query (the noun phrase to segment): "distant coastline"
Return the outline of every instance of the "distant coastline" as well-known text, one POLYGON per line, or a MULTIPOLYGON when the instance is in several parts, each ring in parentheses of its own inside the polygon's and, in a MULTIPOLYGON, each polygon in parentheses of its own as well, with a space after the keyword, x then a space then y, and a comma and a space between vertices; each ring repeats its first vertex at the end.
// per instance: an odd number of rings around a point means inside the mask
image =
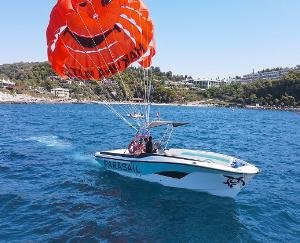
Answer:
MULTIPOLYGON (((77 104, 84 103, 106 103, 100 101, 118 101, 123 104, 129 101, 126 97, 130 97, 130 102, 140 102, 144 101, 138 97, 144 96, 143 78, 139 69, 132 67, 111 79, 98 82, 92 80, 84 82, 77 80, 60 78, 54 73, 48 62, 41 62, 39 63, 20 63, 0 65, 0 92, 2 92, 0 99, 0 103, 71 103, 77 104)), ((202 87, 202 82, 192 85, 186 85, 187 80, 193 80, 191 76, 175 75, 170 72, 162 72, 159 67, 151 67, 151 75, 153 88, 151 92, 151 101, 157 105, 196 106, 205 107, 209 106, 224 107, 234 107, 254 109, 290 110, 299 112, 300 104, 300 72, 290 72, 277 80, 253 80, 246 83, 238 82, 225 83, 214 86, 209 86, 202 87)))
MULTIPOLYGON (((111 101, 107 102, 98 100, 88 100, 66 99, 62 99, 45 97, 41 96, 39 97, 31 96, 27 94, 12 94, 8 92, 4 92, 0 91, 0 104, 108 104, 106 103, 113 104, 125 104, 123 105, 130 104, 136 104, 138 103, 130 102, 111 101)), ((248 105, 244 106, 241 106, 237 104, 221 104, 217 102, 215 103, 207 103, 204 101, 193 101, 195 102, 181 103, 152 103, 152 105, 159 106, 174 106, 197 107, 225 107, 234 109, 235 108, 257 109, 264 110, 276 110, 296 112, 300 113, 300 107, 281 107, 259 106, 252 106, 248 105)))
MULTIPOLYGON (((111 101, 107 102, 99 100, 95 100, 83 99, 84 100, 70 99, 72 98, 67 99, 53 98, 40 96, 40 97, 28 95, 29 94, 12 94, 8 92, 1 92, 0 90, 0 104, 107 104, 105 103, 114 104, 138 104, 133 102, 119 101, 111 101)), ((152 105, 164 105, 183 106, 181 105, 190 106, 201 106, 205 107, 210 106, 216 106, 213 104, 208 104, 200 102, 190 102, 185 104, 177 103, 155 103, 152 105)))

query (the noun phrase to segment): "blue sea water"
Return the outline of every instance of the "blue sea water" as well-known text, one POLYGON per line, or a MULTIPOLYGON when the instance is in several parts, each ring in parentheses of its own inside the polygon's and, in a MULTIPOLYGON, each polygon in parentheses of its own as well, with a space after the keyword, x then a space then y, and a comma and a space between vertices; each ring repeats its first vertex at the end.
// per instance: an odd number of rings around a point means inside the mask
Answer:
POLYGON ((289 112, 236 109, 158 106, 153 106, 153 114, 160 111, 162 118, 188 121, 192 124, 178 129, 169 145, 175 147, 208 150, 232 155, 255 164, 262 170, 238 196, 235 200, 179 189, 173 189, 150 183, 127 178, 105 171, 96 162, 93 155, 95 151, 121 148, 126 146, 133 132, 101 105, 0 105, 0 240, 20 242, 65 242, 210 242, 299 242, 300 236, 300 114, 289 112))

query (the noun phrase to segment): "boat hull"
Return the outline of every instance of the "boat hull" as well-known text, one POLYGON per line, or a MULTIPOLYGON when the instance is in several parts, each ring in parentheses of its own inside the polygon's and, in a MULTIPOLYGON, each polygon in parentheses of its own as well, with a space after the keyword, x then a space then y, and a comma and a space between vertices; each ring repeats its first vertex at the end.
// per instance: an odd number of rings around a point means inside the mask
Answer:
POLYGON ((107 170, 114 172, 127 177, 158 183, 165 186, 187 189, 197 191, 206 192, 218 196, 234 198, 246 184, 248 184, 250 180, 255 174, 234 173, 229 171, 206 168, 198 165, 188 164, 183 161, 180 163, 175 163, 163 157, 157 156, 151 156, 143 158, 137 158, 126 156, 126 157, 101 154, 97 152, 96 157, 97 161, 107 170))

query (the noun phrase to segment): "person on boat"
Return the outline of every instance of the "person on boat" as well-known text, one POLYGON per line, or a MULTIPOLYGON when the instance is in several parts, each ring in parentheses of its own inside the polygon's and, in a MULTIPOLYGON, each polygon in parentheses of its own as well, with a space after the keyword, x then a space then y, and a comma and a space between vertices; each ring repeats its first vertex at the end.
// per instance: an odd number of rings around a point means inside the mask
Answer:
POLYGON ((144 151, 142 152, 146 153, 146 145, 148 141, 148 137, 144 137, 144 142, 143 140, 144 147, 144 151))
POLYGON ((136 149, 134 153, 135 156, 139 156, 140 155, 144 152, 145 148, 144 147, 143 140, 141 139, 139 139, 139 141, 137 145, 136 149))
POLYGON ((157 153, 162 150, 161 144, 159 142, 155 142, 153 145, 153 153, 157 153))
POLYGON ((152 136, 149 136, 149 139, 146 144, 146 153, 152 153, 153 151, 153 147, 152 136))

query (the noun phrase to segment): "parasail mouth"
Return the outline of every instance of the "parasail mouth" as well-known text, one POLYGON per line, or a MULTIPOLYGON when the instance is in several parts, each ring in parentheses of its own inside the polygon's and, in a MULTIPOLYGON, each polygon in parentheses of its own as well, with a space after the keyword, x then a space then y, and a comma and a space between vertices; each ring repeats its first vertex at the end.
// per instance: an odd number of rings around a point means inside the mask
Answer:
POLYGON ((122 31, 120 27, 116 24, 115 24, 113 28, 110 29, 99 35, 92 37, 86 37, 77 35, 68 28, 64 31, 64 35, 69 34, 71 35, 78 44, 85 48, 93 48, 102 44, 111 33, 115 30, 118 32, 120 32, 122 31))

